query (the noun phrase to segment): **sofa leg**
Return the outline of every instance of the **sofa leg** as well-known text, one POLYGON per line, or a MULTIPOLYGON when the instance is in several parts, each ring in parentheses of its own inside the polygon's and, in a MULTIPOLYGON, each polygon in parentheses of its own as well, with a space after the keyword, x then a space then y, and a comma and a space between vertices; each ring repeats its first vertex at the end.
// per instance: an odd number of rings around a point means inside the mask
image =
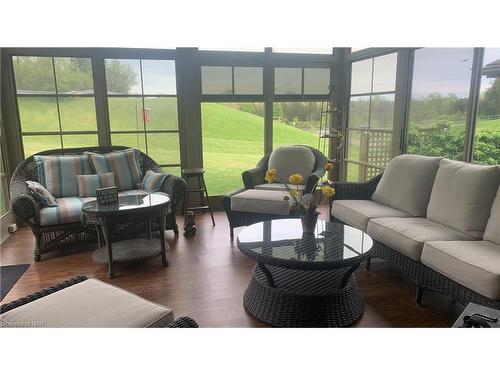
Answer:
POLYGON ((418 305, 422 305, 422 300, 424 289, 425 288, 417 284, 416 298, 416 302, 418 305))
POLYGON ((174 230, 173 228, 174 233, 176 236, 179 235, 179 230, 177 225, 175 225, 174 230))
POLYGON ((34 261, 37 262, 41 261, 41 249, 40 251, 41 235, 39 234, 35 234, 34 232, 35 238, 34 257, 34 261))
POLYGON ((366 269, 369 270, 370 270, 371 264, 371 257, 368 257, 366 261, 366 269))
POLYGON ((234 228, 232 227, 230 227, 230 239, 233 240, 234 238, 234 228))

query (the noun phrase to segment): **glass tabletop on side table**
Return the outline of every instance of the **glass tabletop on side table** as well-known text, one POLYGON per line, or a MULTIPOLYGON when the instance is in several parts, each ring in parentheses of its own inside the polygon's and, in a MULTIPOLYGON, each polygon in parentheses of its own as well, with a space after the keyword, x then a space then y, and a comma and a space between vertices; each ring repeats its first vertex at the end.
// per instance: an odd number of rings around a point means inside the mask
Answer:
POLYGON ((369 235, 358 229, 340 223, 318 220, 314 234, 303 234, 300 219, 280 219, 257 223, 249 226, 241 231, 238 237, 238 247, 249 257, 263 263, 287 268, 306 269, 326 269, 342 267, 358 264, 367 258, 374 243, 369 235))

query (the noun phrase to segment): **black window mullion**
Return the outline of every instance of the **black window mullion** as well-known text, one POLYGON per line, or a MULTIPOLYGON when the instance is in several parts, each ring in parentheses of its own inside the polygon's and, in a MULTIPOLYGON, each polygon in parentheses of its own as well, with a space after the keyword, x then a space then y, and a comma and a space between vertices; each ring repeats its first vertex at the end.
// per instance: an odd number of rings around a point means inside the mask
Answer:
POLYGON ((64 148, 62 132, 62 128, 60 110, 59 100, 58 93, 58 88, 56 74, 55 65, 55 61, 54 57, 51 57, 52 63, 53 72, 55 88, 55 93, 56 103, 58 118, 59 129, 59 133, 61 148, 64 148))
POLYGON ((147 155, 149 155, 148 147, 147 136, 145 113, 145 102, 144 93, 143 78, 142 59, 139 60, 140 66, 141 87, 141 91, 142 95, 141 94, 142 110, 141 115, 143 123, 144 133, 144 137, 146 152, 147 155))

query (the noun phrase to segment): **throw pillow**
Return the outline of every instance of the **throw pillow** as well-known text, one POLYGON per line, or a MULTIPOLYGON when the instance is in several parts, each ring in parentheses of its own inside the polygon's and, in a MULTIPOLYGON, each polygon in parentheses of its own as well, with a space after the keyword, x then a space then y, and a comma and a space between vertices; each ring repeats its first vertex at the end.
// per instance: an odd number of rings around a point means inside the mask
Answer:
POLYGON ((76 176, 81 175, 92 174, 92 167, 88 158, 83 155, 59 155, 53 156, 35 155, 34 159, 38 167, 38 182, 42 185, 56 198, 67 197, 74 197, 78 196, 78 189, 76 176))
POLYGON ((113 171, 108 173, 89 175, 77 175, 79 197, 83 198, 90 197, 96 197, 96 190, 101 188, 110 187, 114 186, 114 175, 113 171))
POLYGON ((88 156, 92 164, 95 173, 100 174, 114 172, 115 183, 119 191, 130 190, 137 189, 137 185, 141 183, 142 177, 137 157, 137 150, 133 149, 126 149, 104 154, 88 152, 83 153, 88 156))
POLYGON ((42 185, 38 182, 34 181, 25 181, 28 187, 32 193, 35 199, 41 206, 56 207, 59 205, 53 195, 42 185))
POLYGON ((154 191, 158 191, 160 190, 163 183, 168 175, 168 173, 159 173, 149 170, 148 170, 145 175, 141 183, 141 184, 140 188, 144 190, 154 192, 154 191))

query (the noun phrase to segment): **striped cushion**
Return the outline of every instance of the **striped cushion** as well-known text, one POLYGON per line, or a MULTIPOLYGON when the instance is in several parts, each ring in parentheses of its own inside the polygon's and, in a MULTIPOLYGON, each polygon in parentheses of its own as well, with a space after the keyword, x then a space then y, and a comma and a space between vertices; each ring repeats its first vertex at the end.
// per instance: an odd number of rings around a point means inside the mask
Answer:
POLYGON ((131 149, 112 152, 107 154, 100 154, 89 152, 83 153, 90 158, 95 173, 100 174, 111 172, 114 172, 115 183, 119 191, 137 189, 142 179, 138 161, 137 160, 137 150, 131 149))
POLYGON ((141 189, 152 192, 155 192, 160 190, 163 183, 168 175, 167 173, 157 173, 150 170, 148 170, 145 175, 142 181, 141 185, 141 189))
POLYGON ((92 197, 85 198, 73 197, 69 197, 65 198, 60 198, 56 199, 58 206, 54 207, 48 207, 44 208, 39 211, 40 219, 40 226, 46 226, 70 223, 81 222, 82 205, 86 202, 94 200, 96 199, 92 197))
POLYGON ((79 197, 96 197, 96 189, 114 186, 114 175, 113 171, 108 173, 89 175, 77 175, 79 197))
POLYGON ((26 181, 26 183, 36 200, 41 206, 52 206, 50 207, 58 206, 56 200, 50 192, 43 186, 39 183, 35 181, 26 181))
POLYGON ((88 158, 84 155, 66 156, 49 156, 35 155, 34 159, 38 166, 38 180, 55 198, 70 197, 78 196, 78 192, 77 175, 83 175, 92 174, 92 167, 88 158))

